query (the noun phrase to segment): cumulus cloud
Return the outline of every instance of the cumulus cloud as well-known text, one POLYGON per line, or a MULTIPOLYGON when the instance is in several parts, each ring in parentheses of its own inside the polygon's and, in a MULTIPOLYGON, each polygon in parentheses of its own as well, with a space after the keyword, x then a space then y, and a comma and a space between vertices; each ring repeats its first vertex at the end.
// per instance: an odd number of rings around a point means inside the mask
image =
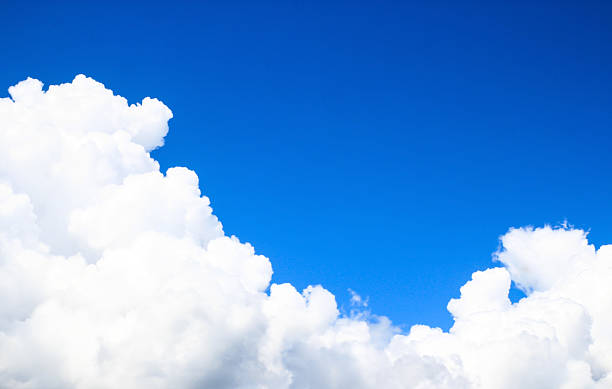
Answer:
MULTIPOLYGON (((80 74, 70 83, 50 86, 45 92, 41 81, 29 79, 9 88, 10 97, 0 99, 0 387, 13 389, 176 388, 331 388, 504 389, 527 388, 598 389, 612 386, 612 246, 593 247, 582 230, 546 227, 510 229, 494 257, 502 266, 476 272, 447 306, 455 321, 449 332, 423 325, 414 326, 403 334, 386 319, 367 314, 341 315, 332 293, 317 285, 298 292, 291 284, 270 285, 272 267, 268 259, 255 253, 253 246, 225 235, 206 198, 201 195, 197 175, 186 168, 172 168, 163 174, 148 152, 162 145, 172 113, 161 101, 148 98, 133 106, 97 82, 80 74), (515 304, 507 298, 513 280, 527 295, 515 304)), ((367 302, 353 292, 353 307, 365 307, 367 302)))

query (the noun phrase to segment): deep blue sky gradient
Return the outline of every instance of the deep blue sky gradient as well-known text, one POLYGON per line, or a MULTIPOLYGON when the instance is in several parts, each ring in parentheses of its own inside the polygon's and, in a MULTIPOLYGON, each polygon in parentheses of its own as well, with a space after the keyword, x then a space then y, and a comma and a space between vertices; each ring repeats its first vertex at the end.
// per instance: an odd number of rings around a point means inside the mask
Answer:
POLYGON ((590 239, 598 245, 612 241, 612 152, 612 1, 537 2, 280 2, 38 2, 0 1, 0 86, 3 90, 30 75, 48 84, 70 81, 79 72, 94 78, 134 103, 146 96, 158 97, 175 112, 166 146, 153 153, 163 167, 185 165, 199 173, 201 185, 229 234, 234 234, 271 259, 275 272, 273 282, 291 282, 299 288, 320 283, 333 292, 344 309, 349 310, 349 287, 368 298, 372 312, 389 316, 397 324, 425 323, 446 328, 452 323, 444 307, 474 270, 489 268, 500 237, 510 226, 568 223, 591 230, 590 239))

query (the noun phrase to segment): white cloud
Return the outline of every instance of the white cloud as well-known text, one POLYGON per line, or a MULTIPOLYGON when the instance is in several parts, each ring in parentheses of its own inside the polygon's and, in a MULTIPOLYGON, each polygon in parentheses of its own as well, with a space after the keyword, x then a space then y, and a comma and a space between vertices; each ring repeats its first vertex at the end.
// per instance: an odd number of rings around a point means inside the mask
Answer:
MULTIPOLYGON (((340 315, 333 295, 321 286, 312 286, 299 293, 291 284, 269 285, 273 269, 267 258, 255 254, 253 247, 225 235, 206 198, 201 196, 196 174, 186 168, 173 168, 162 174, 148 151, 162 145, 172 113, 160 101, 148 98, 134 106, 90 78, 78 75, 72 83, 49 87, 45 93, 39 80, 28 79, 9 89, 11 98, 0 99, 0 388, 128 388, 351 388, 484 389, 527 388, 600 389, 612 386, 612 245, 595 250, 582 230, 549 227, 512 229, 501 238, 502 248, 495 257, 505 266, 476 272, 447 306, 456 321, 449 332, 419 324, 403 335, 387 319, 365 314, 340 315), (512 279, 528 296, 512 305, 508 293, 512 279)), ((353 292, 355 307, 367 302, 353 292)))
POLYGON ((368 298, 364 298, 357 293, 353 290, 349 288, 348 291, 350 293, 351 297, 350 302, 352 307, 364 307, 364 308, 368 306, 369 299, 368 298))

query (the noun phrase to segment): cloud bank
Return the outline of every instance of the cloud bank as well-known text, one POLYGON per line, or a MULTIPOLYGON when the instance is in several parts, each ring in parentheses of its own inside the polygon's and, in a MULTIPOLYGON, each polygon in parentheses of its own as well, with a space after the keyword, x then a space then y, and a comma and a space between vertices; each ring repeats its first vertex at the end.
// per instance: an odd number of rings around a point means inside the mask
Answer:
MULTIPOLYGON (((275 388, 547 389, 612 388, 612 245, 597 249, 588 243, 585 231, 552 227, 512 229, 501 238, 501 250, 494 256, 501 266, 476 272, 447 306, 455 321, 449 332, 419 324, 402 334, 386 319, 357 314, 342 317, 332 294, 320 286, 311 286, 300 292, 289 284, 270 284, 272 268, 268 259, 255 253, 252 246, 225 235, 206 198, 201 195, 196 174, 185 168, 172 168, 163 174, 148 152, 162 145, 172 113, 161 101, 148 98, 133 106, 92 79, 79 75, 71 83, 50 86, 45 92, 40 81, 28 79, 8 89, 11 97, 0 99, 0 387, 9 389, 180 388, 275 388), (528 296, 513 305, 507 297, 512 279, 528 296)), ((356 307, 366 303, 354 294, 356 307)))

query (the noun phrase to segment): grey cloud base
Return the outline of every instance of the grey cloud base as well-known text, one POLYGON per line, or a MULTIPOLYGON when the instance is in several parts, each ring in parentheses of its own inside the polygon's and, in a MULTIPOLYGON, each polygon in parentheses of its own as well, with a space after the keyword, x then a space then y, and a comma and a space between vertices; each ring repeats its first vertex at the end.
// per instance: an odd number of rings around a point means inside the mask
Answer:
POLYGON ((503 266, 476 272, 447 307, 455 321, 449 332, 422 325, 413 326, 408 333, 401 333, 385 318, 372 319, 365 314, 346 317, 340 315, 333 295, 320 286, 312 286, 299 293, 291 284, 269 285, 273 268, 267 258, 255 254, 253 247, 225 235, 206 198, 201 195, 196 174, 185 168, 171 168, 163 175, 148 151, 162 145, 172 113, 161 101, 147 98, 134 106, 90 78, 79 75, 70 83, 52 86, 43 92, 40 81, 29 79, 9 88, 10 98, 0 99, 0 387, 13 389, 176 388, 277 388, 546 389, 612 389, 612 245, 595 250, 581 230, 548 227, 512 229, 502 237, 502 249, 495 255, 503 266), (513 305, 507 296, 513 279, 528 295, 513 305))

